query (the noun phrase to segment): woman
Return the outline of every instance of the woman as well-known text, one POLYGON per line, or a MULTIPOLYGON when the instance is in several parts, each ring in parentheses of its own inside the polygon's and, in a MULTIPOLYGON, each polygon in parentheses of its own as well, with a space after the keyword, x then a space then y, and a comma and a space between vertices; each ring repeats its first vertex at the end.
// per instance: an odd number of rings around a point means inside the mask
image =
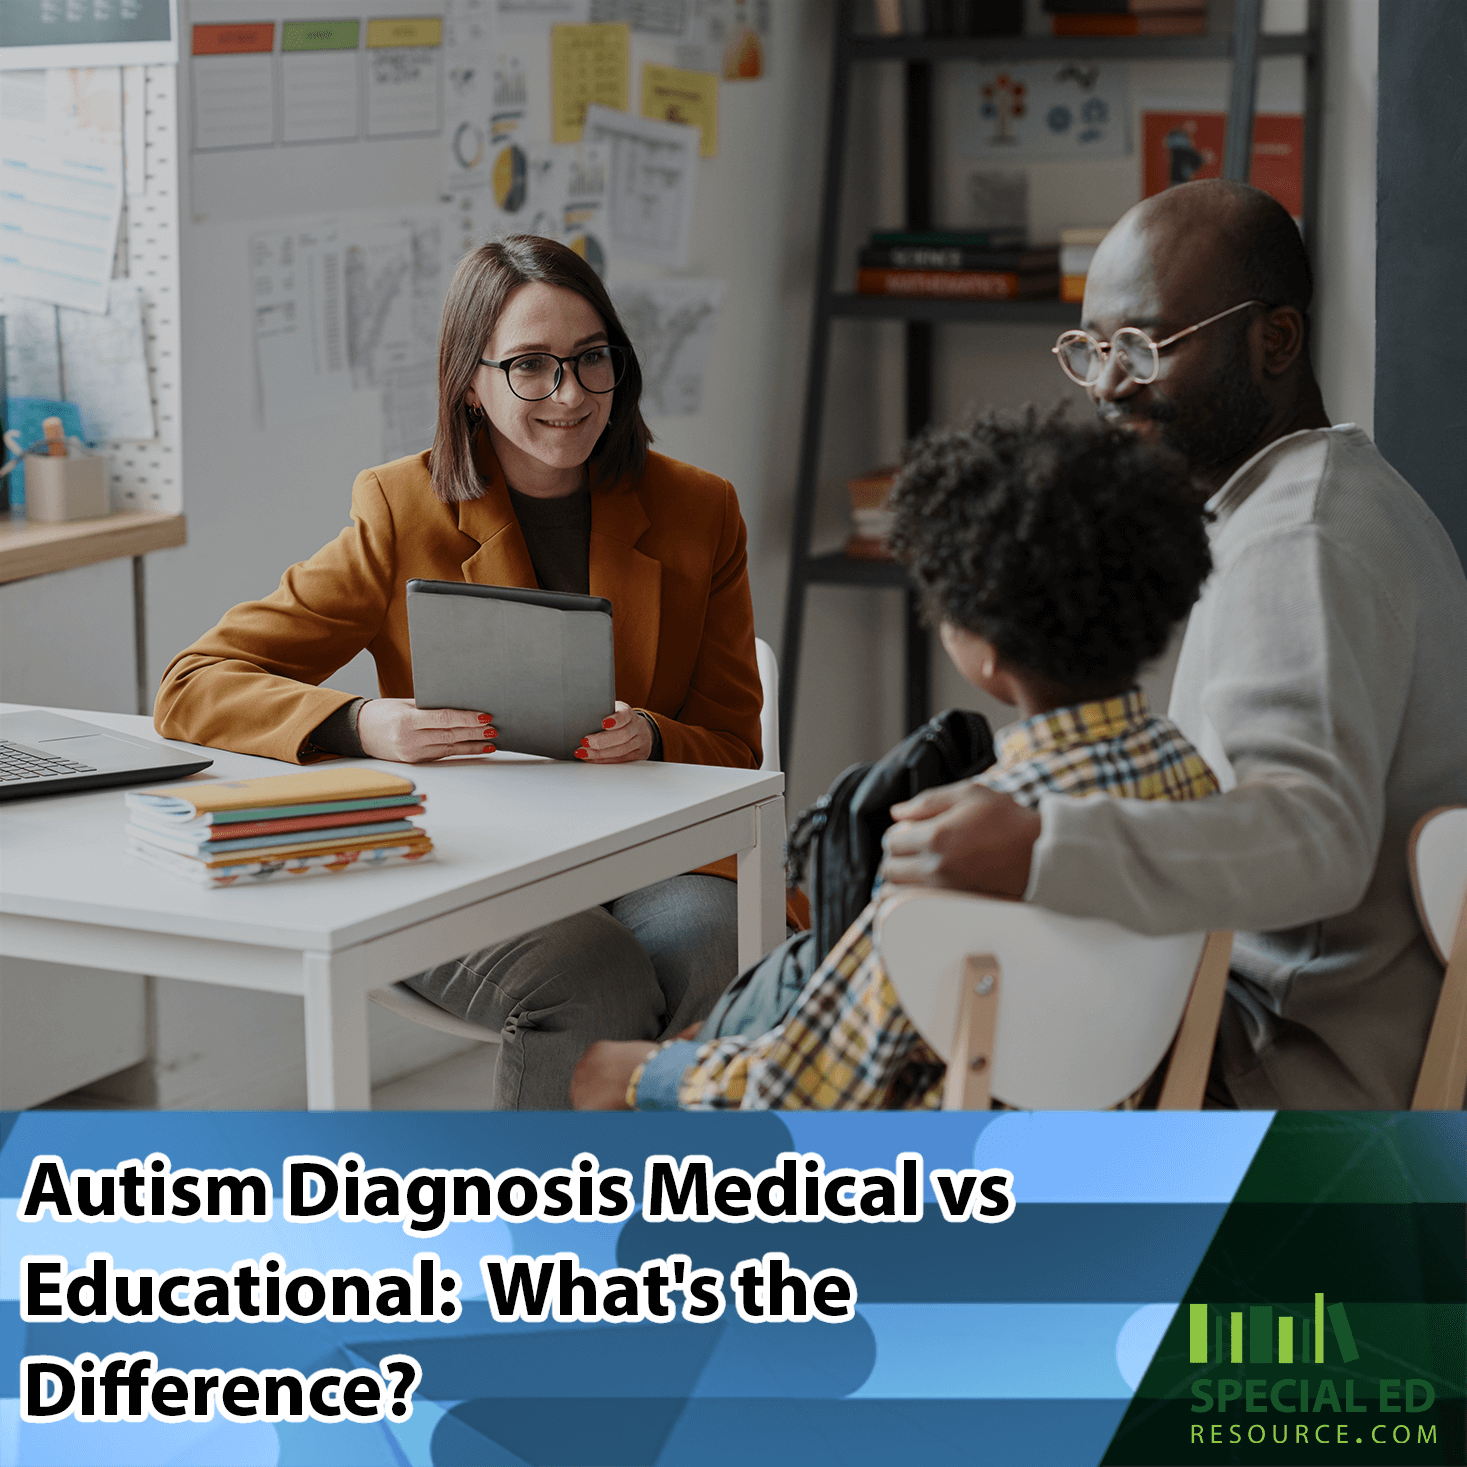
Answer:
MULTIPOLYGON (((273 596, 237 607, 168 667, 156 702, 155 725, 164 736, 302 763, 328 753, 413 762, 494 751, 492 710, 418 710, 413 702, 405 585, 413 577, 581 592, 612 600, 617 702, 604 728, 587 731, 577 758, 612 763, 651 759, 753 768, 760 763, 760 696, 743 524, 733 487, 707 473, 648 451, 651 436, 639 410, 642 373, 600 278, 575 252, 546 238, 518 236, 483 246, 461 260, 449 288, 440 333, 438 422, 433 451, 363 472, 353 486, 353 525, 311 559, 288 569, 273 596), (365 647, 376 660, 381 697, 365 701, 320 685, 365 647)), ((573 1066, 587 1045, 598 1038, 653 1039, 702 1019, 737 970, 736 891, 731 860, 650 888, 420 974, 409 985, 451 1012, 502 1031, 495 1100, 498 1108, 564 1107, 573 1066)))

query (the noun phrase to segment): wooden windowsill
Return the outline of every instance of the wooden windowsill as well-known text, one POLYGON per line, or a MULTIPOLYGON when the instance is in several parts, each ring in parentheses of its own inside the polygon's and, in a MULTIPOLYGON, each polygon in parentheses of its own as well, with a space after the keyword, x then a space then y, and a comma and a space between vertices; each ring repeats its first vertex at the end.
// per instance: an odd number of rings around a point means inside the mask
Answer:
POLYGON ((84 566, 112 559, 137 556, 159 549, 181 546, 186 542, 186 520, 183 514, 151 512, 119 512, 102 518, 51 524, 27 521, 20 510, 0 515, 0 584, 84 566))

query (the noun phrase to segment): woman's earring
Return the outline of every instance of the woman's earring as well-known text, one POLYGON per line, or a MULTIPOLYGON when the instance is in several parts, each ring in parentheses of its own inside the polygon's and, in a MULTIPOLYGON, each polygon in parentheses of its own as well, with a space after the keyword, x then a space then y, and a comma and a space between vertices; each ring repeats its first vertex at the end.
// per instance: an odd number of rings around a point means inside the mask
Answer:
POLYGON ((472 402, 467 402, 467 412, 470 422, 477 425, 484 416, 484 411, 479 404, 472 402))

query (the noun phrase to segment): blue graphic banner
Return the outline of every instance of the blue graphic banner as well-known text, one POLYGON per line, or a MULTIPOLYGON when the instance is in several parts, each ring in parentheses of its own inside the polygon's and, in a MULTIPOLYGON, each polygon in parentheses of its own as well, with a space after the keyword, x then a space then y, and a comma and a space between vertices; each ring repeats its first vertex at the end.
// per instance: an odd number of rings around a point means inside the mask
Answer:
POLYGON ((46 1112, 0 1121, 0 1464, 291 1464, 416 1467, 462 1464, 841 1462, 992 1460, 1015 1464, 1098 1463, 1105 1454, 1271 1124, 1269 1114, 572 1115, 46 1112))

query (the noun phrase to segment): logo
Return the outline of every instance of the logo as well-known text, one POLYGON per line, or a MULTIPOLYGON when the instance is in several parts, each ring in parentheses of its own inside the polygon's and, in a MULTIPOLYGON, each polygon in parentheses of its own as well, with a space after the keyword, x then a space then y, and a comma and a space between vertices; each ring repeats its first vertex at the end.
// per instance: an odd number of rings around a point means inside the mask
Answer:
MULTIPOLYGON (((1325 1364, 1325 1319, 1328 1315, 1342 1364, 1355 1361, 1360 1357, 1343 1303, 1326 1304, 1322 1293, 1315 1293, 1312 1317, 1297 1319, 1293 1314, 1279 1312, 1275 1334, 1274 1317, 1277 1306, 1266 1304, 1248 1306, 1248 1364, 1295 1364, 1298 1341, 1298 1361, 1325 1364)), ((1214 1314, 1213 1345, 1209 1350, 1209 1305, 1195 1303, 1189 1306, 1189 1362, 1195 1364, 1222 1363, 1244 1363, 1244 1311, 1238 1310, 1214 1314)))

